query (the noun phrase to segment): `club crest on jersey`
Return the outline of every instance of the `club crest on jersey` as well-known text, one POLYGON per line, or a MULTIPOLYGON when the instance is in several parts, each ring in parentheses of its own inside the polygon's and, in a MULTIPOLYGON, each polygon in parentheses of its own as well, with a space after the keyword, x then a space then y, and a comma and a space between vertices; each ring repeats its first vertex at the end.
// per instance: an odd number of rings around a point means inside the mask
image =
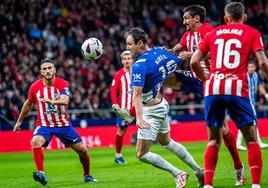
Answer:
POLYGON ((134 81, 135 80, 141 80, 141 74, 136 73, 138 74, 133 74, 134 81))

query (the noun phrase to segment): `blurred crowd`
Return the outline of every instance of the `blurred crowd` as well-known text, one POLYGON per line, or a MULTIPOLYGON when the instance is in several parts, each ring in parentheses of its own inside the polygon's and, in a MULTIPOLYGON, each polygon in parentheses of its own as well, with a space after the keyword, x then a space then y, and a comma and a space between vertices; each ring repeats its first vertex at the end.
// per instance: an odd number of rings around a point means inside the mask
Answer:
MULTIPOLYGON (((215 26, 223 23, 223 10, 226 0, 212 0, 208 1, 202 0, 197 1, 185 0, 94 0, 87 1, 79 0, 74 1, 70 0, 2 0, 0 4, 0 107, 0 114, 11 120, 16 119, 24 101, 25 101, 30 84, 39 78, 39 61, 45 57, 53 58, 57 63, 57 76, 62 77, 69 81, 72 94, 69 109, 109 109, 111 104, 109 87, 115 72, 121 67, 119 54, 126 46, 123 38, 125 31, 134 26, 141 26, 149 35, 151 45, 172 47, 177 43, 185 30, 183 25, 181 12, 184 7, 193 4, 201 4, 207 8, 207 21, 215 26), (97 37, 103 42, 105 53, 97 62, 90 62, 83 60, 80 50, 81 43, 88 37, 97 37)), ((247 1, 246 6, 248 17, 247 23, 261 30, 267 50, 268 40, 268 3, 264 0, 247 1)), ((174 92, 170 88, 163 91, 171 105, 199 104, 203 101, 197 96, 191 93, 174 92)), ((195 113, 193 107, 177 113, 195 113)), ((190 69, 187 61, 179 68, 190 69)))

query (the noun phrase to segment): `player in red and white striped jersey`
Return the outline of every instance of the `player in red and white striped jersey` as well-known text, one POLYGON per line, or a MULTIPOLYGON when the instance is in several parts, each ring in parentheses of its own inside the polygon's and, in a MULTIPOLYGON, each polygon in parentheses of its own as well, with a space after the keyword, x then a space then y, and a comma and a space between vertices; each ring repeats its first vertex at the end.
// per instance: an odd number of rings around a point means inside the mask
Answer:
POLYGON ((44 173, 44 157, 42 147, 47 147, 50 142, 53 135, 59 138, 63 142, 66 147, 70 146, 74 151, 78 153, 80 160, 84 170, 84 182, 96 182, 97 180, 90 175, 90 162, 86 147, 84 145, 81 138, 71 125, 66 112, 66 108, 68 104, 70 94, 67 82, 63 79, 55 77, 56 71, 55 65, 53 59, 46 58, 41 61, 40 69, 42 78, 31 85, 28 97, 23 106, 18 119, 14 127, 13 131, 18 132, 23 120, 27 115, 31 109, 32 105, 35 103, 38 108, 38 112, 35 130, 33 134, 32 143, 34 161, 36 165, 37 171, 33 173, 33 178, 37 181, 44 185, 47 184, 47 179, 44 173))
MULTIPOLYGON (((113 108, 117 109, 119 109, 117 108, 131 110, 129 109, 133 106, 132 102, 131 81, 130 74, 133 61, 132 55, 130 51, 126 50, 122 52, 120 56, 123 67, 115 73, 111 86, 110 90, 111 94, 111 98, 113 106, 113 108)), ((127 125, 125 121, 124 121, 119 117, 117 117, 117 125, 118 127, 116 135, 115 148, 116 151, 115 162, 119 164, 124 164, 126 163, 123 158, 122 155, 122 143, 124 135, 125 134, 127 125)))
POLYGON ((224 19, 227 24, 216 28, 211 32, 205 36, 204 40, 200 44, 197 51, 194 54, 191 60, 191 66, 197 75, 204 83, 205 98, 204 102, 205 106, 205 115, 206 123, 209 129, 209 142, 204 155, 205 183, 206 188, 212 187, 214 174, 218 158, 218 153, 222 135, 221 129, 223 125, 226 109, 236 125, 242 132, 248 148, 248 161, 250 168, 252 183, 252 188, 259 188, 260 184, 262 169, 262 158, 259 143, 258 145, 254 126, 256 119, 252 106, 250 102, 248 89, 247 70, 248 59, 251 53, 254 52, 262 69, 268 78, 268 61, 264 53, 264 49, 260 33, 255 29, 242 23, 246 20, 245 9, 242 3, 236 2, 232 2, 225 5, 225 14, 224 19), (210 51, 211 61, 211 70, 207 78, 201 67, 200 60, 210 51))
MULTIPOLYGON (((205 7, 198 5, 191 5, 183 9, 183 23, 186 27, 187 31, 183 35, 179 43, 175 47, 171 49, 172 52, 187 60, 190 59, 206 35, 214 29, 209 23, 205 23, 206 11, 205 7), (188 51, 182 51, 186 49, 188 51)), ((201 92, 195 92, 200 90, 199 88, 201 87, 200 80, 197 79, 194 73, 192 74, 185 71, 177 71, 165 81, 165 86, 175 89, 190 92, 199 93, 201 92)), ((229 130, 228 126, 227 121, 225 121, 223 131, 223 135, 224 143, 228 150, 233 160, 236 178, 236 185, 243 185, 245 181, 244 178, 244 169, 238 151, 236 147, 235 138, 233 134, 229 130)), ((210 66, 210 60, 206 57, 199 62, 206 76, 209 74, 210 66)))

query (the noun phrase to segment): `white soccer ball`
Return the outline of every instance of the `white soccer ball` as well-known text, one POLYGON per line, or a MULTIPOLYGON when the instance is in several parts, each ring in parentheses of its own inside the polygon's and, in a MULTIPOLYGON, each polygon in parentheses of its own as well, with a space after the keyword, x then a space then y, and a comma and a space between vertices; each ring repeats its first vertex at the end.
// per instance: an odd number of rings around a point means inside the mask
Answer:
POLYGON ((81 47, 81 50, 82 54, 86 60, 96 60, 101 57, 101 56, 103 53, 103 46, 100 40, 96 38, 88 38, 88 39, 84 41, 81 47))

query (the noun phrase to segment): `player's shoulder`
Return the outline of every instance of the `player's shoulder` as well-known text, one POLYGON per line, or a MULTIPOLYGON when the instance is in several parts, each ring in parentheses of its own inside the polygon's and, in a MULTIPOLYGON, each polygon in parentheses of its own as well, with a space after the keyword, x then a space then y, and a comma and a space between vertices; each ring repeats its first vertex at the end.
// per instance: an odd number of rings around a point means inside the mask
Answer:
POLYGON ((64 79, 59 77, 55 77, 55 84, 60 84, 58 85, 64 84, 68 84, 68 82, 64 79))
POLYGON ((125 69, 121 68, 115 72, 114 76, 117 77, 115 76, 119 76, 123 74, 124 74, 124 70, 125 69))
POLYGON ((199 32, 208 32, 214 29, 214 28, 210 23, 206 22, 203 24, 202 25, 199 30, 201 31, 199 32))
POLYGON ((43 85, 43 80, 41 79, 39 79, 37 80, 30 85, 31 88, 36 88, 44 86, 43 85))

